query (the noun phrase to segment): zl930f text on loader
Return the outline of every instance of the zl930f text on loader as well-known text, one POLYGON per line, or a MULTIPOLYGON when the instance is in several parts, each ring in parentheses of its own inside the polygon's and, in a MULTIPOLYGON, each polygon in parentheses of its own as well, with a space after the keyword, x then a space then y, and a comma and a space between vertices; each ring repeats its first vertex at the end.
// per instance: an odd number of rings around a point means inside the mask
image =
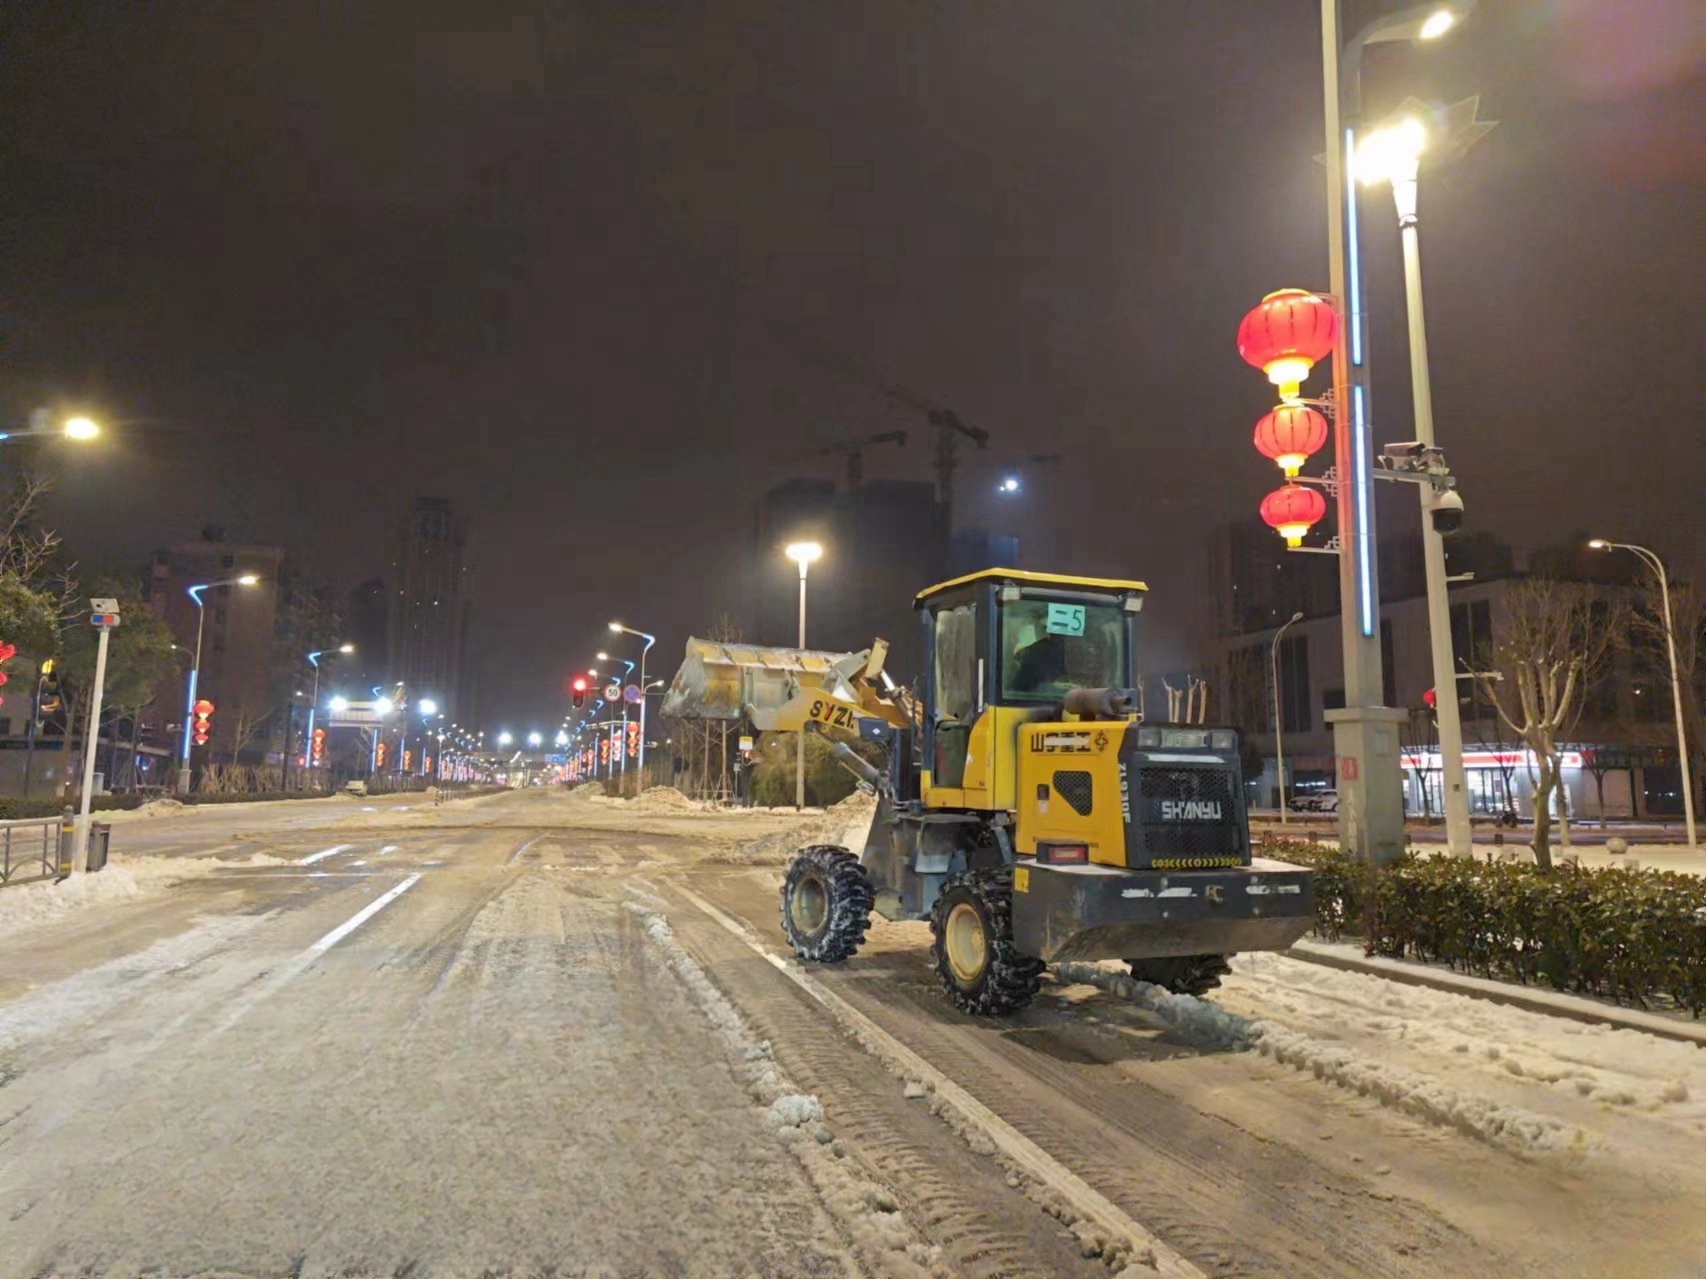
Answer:
POLYGON ((782 928, 798 957, 823 962, 845 961, 863 944, 872 910, 891 920, 930 920, 935 968, 953 1002, 969 1013, 1000 1014, 1020 1008, 1037 992, 1046 963, 1124 958, 1135 976, 1181 993, 1202 994, 1217 983, 1234 951, 1285 949, 1311 926, 1313 906, 1309 871, 1252 855, 1234 729, 1142 722, 1132 690, 1144 584, 993 568, 932 587, 917 596, 925 668, 915 696, 895 687, 882 671, 886 645, 846 655, 689 642, 688 658, 665 700, 664 714, 749 717, 760 730, 860 729, 886 746, 887 770, 875 768, 841 743, 835 753, 879 793, 876 812, 863 850, 818 845, 800 850, 787 868, 781 895, 782 928))

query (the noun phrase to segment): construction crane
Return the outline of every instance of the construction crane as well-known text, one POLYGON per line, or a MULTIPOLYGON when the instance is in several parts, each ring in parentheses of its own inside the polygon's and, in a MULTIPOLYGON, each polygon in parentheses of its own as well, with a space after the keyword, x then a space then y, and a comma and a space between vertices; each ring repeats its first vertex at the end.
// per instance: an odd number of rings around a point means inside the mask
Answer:
POLYGON ((905 445, 909 434, 903 430, 895 430, 827 445, 806 451, 808 456, 821 456, 840 453, 846 458, 848 488, 856 492, 861 488, 864 476, 863 452, 868 447, 886 444, 905 445))
POLYGON ((809 362, 880 390, 885 396, 921 414, 937 431, 935 466, 945 529, 952 529, 952 497, 958 442, 961 437, 971 440, 979 449, 987 448, 991 436, 987 430, 966 422, 954 411, 908 388, 883 379, 867 362, 811 339, 790 326, 774 323, 769 327, 776 338, 809 362))
POLYGON ((957 464, 957 446, 960 436, 970 440, 980 449, 987 448, 991 433, 984 429, 966 422, 954 411, 902 386, 884 383, 879 385, 886 396, 919 412, 937 431, 935 462, 944 526, 951 530, 953 479, 957 464))

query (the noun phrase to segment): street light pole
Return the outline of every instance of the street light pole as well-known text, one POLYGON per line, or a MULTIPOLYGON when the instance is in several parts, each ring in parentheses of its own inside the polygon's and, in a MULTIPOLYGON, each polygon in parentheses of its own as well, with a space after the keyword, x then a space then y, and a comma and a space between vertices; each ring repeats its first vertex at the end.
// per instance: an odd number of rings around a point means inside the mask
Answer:
POLYGON ((1283 747, 1283 715, 1277 658, 1278 647, 1285 631, 1303 618, 1303 612, 1296 612, 1278 629, 1271 644, 1270 663, 1272 676, 1279 801, 1280 825, 1287 825, 1287 805, 1285 763, 1283 747))
POLYGON ((1675 644, 1674 621, 1668 589, 1668 578, 1663 562, 1656 553, 1642 546, 1595 539, 1588 544, 1595 549, 1626 550, 1639 556, 1655 572, 1661 588, 1661 600, 1671 679, 1671 687, 1679 756, 1680 779, 1683 794, 1687 843, 1690 848, 1698 846, 1693 788, 1681 692, 1681 681, 1675 644))
MULTIPOLYGON (((799 571, 798 648, 804 650, 806 646, 806 610, 808 566, 822 556, 822 546, 812 541, 789 544, 785 549, 785 555, 797 563, 799 571)), ((803 725, 796 737, 796 811, 803 810, 805 790, 805 731, 803 725)))
POLYGON ((635 636, 644 640, 639 667, 641 692, 640 705, 638 769, 641 789, 645 787, 646 737, 647 713, 646 709, 647 659, 650 649, 656 642, 655 636, 612 621, 609 625, 612 631, 635 636))
POLYGON ((256 574, 244 574, 240 576, 189 586, 186 592, 197 606, 198 612, 196 641, 193 663, 188 676, 177 789, 179 794, 189 794, 191 778, 189 761, 192 744, 192 723, 198 688, 205 618, 205 605, 201 593, 211 588, 236 584, 247 586, 255 585, 260 579, 256 574))
MULTIPOLYGON (((1427 131, 1419 120, 1412 117, 1367 136, 1359 152, 1358 163, 1368 180, 1390 182, 1400 230, 1404 271, 1415 434, 1419 443, 1430 448, 1436 445, 1419 255, 1418 208, 1418 173, 1421 153, 1427 144, 1427 131)), ((1450 623, 1450 608, 1443 536, 1432 519, 1434 491, 1425 485, 1418 488, 1422 519, 1427 614, 1440 745, 1447 845, 1450 856, 1467 857, 1473 851, 1463 753, 1462 731, 1450 623)))

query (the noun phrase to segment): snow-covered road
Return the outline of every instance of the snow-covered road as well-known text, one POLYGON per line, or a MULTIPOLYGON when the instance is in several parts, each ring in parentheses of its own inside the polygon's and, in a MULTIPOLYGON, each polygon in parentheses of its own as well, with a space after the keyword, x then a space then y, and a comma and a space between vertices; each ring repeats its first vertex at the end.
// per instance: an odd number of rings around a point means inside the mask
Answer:
MULTIPOLYGON (((664 798, 628 805, 533 793, 445 806, 361 805, 139 821, 115 833, 115 850, 148 849, 82 901, 44 890, 0 890, 0 1276, 820 1276, 1519 1276, 1698 1276, 1706 1255, 1706 1180, 1694 1167, 1706 1133, 1706 1052, 1268 956, 1242 960, 1216 1003, 1158 1012, 1112 982, 1059 984, 1010 1022, 963 1018, 934 989, 922 926, 877 923, 862 955, 843 967, 788 973, 775 923, 775 862, 799 825, 791 814, 703 814, 664 798)), ((834 838, 835 814, 809 820, 809 838, 834 838)))

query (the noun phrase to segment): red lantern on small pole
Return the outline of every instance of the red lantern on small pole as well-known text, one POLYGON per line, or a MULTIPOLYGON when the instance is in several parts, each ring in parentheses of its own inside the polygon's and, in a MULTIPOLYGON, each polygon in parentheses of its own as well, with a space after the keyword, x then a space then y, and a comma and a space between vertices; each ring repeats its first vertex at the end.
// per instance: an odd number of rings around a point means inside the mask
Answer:
POLYGON ((1261 417, 1254 430, 1253 440, 1258 451, 1278 464, 1288 479, 1297 475, 1309 456, 1324 446, 1328 437, 1328 422, 1321 413, 1302 405, 1283 404, 1261 417))
POLYGON ((1295 548, 1301 546, 1304 537, 1312 526, 1323 518, 1326 512, 1326 502, 1318 491, 1291 482, 1265 496, 1259 510, 1262 519, 1284 537, 1288 547, 1295 548))
POLYGON ((1247 362, 1264 371, 1287 403, 1297 401, 1301 384, 1315 364, 1332 354, 1339 332, 1338 316, 1332 303, 1314 293, 1294 288, 1269 293, 1240 323, 1237 340, 1238 352, 1247 362))

